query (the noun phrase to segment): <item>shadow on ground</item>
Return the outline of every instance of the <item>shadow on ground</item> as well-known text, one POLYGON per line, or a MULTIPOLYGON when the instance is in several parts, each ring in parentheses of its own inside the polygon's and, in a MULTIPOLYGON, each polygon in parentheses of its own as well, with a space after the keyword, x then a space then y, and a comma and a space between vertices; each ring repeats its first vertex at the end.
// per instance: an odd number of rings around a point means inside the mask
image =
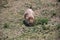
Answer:
POLYGON ((29 24, 24 20, 23 19, 23 24, 28 27, 35 26, 33 24, 29 24))

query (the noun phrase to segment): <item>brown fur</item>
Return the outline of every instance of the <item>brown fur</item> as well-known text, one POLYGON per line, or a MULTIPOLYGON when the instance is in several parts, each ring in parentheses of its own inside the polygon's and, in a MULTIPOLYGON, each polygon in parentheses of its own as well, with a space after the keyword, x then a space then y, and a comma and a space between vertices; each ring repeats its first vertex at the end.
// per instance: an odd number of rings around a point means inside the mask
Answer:
POLYGON ((32 25, 33 23, 34 25, 34 17, 33 12, 32 12, 29 10, 28 9, 29 12, 27 12, 24 14, 24 18, 26 22, 27 20, 27 23, 32 25), (30 15, 30 11, 31 13, 31 15, 30 15), (32 16, 33 16, 33 17, 32 18, 32 16))

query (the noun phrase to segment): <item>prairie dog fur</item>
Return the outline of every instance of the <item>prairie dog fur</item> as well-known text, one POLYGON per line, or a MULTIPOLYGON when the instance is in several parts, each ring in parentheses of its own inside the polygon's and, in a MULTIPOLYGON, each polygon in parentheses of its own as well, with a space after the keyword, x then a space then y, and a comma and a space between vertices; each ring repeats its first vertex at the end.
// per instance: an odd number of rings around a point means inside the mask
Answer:
POLYGON ((25 11, 24 16, 24 18, 27 24, 33 24, 34 22, 34 15, 35 15, 33 10, 29 8, 25 11))

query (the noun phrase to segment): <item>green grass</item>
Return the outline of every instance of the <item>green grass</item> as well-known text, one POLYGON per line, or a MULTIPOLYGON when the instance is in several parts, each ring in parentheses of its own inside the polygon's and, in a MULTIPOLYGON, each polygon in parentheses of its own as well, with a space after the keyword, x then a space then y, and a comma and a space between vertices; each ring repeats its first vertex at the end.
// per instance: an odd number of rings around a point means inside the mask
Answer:
POLYGON ((57 26, 57 30, 59 30, 60 28, 60 24, 55 25, 57 26))
POLYGON ((9 28, 9 24, 7 23, 5 23, 4 26, 4 28, 9 28))
POLYGON ((51 14, 52 16, 56 16, 56 10, 51 10, 51 14))
POLYGON ((37 19, 36 20, 36 24, 38 25, 39 24, 43 25, 48 23, 48 19, 46 18, 39 18, 37 19))

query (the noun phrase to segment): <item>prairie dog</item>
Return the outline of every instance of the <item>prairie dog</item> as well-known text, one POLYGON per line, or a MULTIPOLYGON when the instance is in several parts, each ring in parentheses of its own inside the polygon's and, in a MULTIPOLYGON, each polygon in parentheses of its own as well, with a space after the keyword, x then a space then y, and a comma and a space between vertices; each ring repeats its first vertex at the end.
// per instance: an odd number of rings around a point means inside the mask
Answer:
POLYGON ((26 10, 24 14, 24 18, 26 22, 26 23, 30 25, 31 23, 31 26, 34 22, 34 15, 35 15, 33 10, 29 8, 29 9, 26 10))

